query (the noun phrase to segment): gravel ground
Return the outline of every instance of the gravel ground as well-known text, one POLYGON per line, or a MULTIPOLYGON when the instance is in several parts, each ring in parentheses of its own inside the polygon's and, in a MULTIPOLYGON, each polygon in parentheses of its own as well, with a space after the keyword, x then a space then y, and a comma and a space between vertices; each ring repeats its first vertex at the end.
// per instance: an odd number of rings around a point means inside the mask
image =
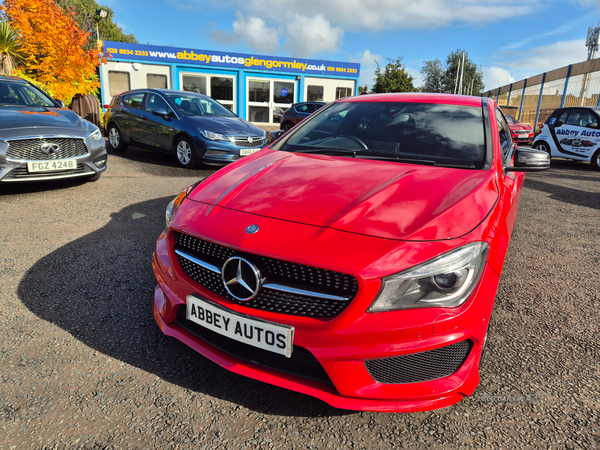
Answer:
POLYGON ((0 344, 0 449, 65 449, 274 448, 278 449, 415 448, 600 448, 600 174, 586 164, 554 160, 550 172, 527 175, 518 218, 499 290, 481 383, 474 396, 443 410, 410 414, 362 413, 334 409, 318 400, 237 376, 201 357, 176 340, 163 336, 154 322, 150 308, 155 284, 150 263, 155 240, 163 227, 165 205, 185 187, 211 172, 178 169, 169 157, 131 147, 126 154, 109 154, 109 170, 95 183, 66 182, 38 185, 0 186, 0 210, 4 221, 0 238, 0 323, 3 337, 0 344))

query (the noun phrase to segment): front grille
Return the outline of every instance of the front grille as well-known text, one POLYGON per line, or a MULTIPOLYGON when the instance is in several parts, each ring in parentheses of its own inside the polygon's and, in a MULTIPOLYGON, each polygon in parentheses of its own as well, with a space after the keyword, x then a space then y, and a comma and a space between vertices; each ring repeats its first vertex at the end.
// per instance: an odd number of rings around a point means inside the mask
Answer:
POLYGON ((253 141, 248 143, 247 137, 234 136, 232 139, 233 144, 240 147, 260 147, 266 144, 267 140, 262 136, 252 136, 253 141))
POLYGON ((38 138, 34 139, 30 139, 14 140, 8 141, 9 145, 6 157, 7 159, 22 160, 49 160, 66 159, 86 155, 88 151, 83 139, 67 138, 38 138), (48 154, 42 153, 41 146, 45 143, 59 144, 60 148, 56 153, 48 154))
POLYGON ((263 288, 255 298, 248 301, 238 301, 228 293, 223 284, 220 274, 205 268, 177 254, 179 264, 184 273, 193 280, 211 291, 240 305, 251 308, 285 314, 321 318, 329 318, 341 313, 355 296, 358 290, 358 283, 353 276, 315 267, 244 253, 181 233, 176 233, 176 250, 182 250, 220 269, 231 256, 241 256, 254 263, 262 275, 269 282, 325 294, 348 298, 347 302, 292 293, 281 292, 263 288))
POLYGON ((472 341, 466 340, 452 345, 428 351, 389 358, 364 361, 366 368, 375 381, 386 384, 396 384, 415 383, 436 380, 450 375, 456 372, 466 360, 472 347, 472 341))
POLYGON ((186 319, 186 310, 184 305, 178 308, 175 322, 204 341, 237 358, 287 373, 311 379, 325 383, 332 384, 326 372, 313 355, 307 349, 294 345, 292 354, 290 358, 236 341, 212 331, 186 319))
POLYGON ((24 165, 16 168, 9 172, 2 180, 5 181, 12 179, 21 179, 36 178, 53 177, 80 174, 94 174, 95 172, 86 165, 78 162, 76 169, 44 172, 28 172, 27 165, 24 165))

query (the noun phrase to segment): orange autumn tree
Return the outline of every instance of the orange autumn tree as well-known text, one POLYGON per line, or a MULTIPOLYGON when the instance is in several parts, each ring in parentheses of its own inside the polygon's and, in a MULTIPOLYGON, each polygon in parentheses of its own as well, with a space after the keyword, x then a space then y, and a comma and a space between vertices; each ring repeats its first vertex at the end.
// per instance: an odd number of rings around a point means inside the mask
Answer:
POLYGON ((25 64, 13 74, 28 79, 43 88, 52 96, 70 104, 74 95, 79 94, 84 95, 97 92, 100 85, 97 74, 100 58, 98 50, 94 49, 86 51, 84 47, 91 35, 81 30, 74 19, 73 12, 66 12, 56 4, 54 0, 4 0, 4 4, 0 8, 1 14, 10 22, 17 35, 25 64))

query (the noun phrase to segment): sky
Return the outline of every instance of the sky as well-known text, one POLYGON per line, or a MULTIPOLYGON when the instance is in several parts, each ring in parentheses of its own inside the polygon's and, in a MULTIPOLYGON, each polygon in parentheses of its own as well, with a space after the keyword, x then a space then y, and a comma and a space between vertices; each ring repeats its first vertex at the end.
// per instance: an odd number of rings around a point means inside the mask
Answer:
POLYGON ((439 59, 444 64, 449 53, 463 48, 472 61, 482 69, 487 90, 587 59, 586 37, 589 27, 600 26, 600 0, 287 0, 98 0, 114 10, 114 21, 127 33, 133 33, 139 43, 196 49, 361 63, 360 85, 372 86, 376 66, 385 67, 389 59, 401 57, 417 88, 422 84, 421 70, 425 62, 439 59))

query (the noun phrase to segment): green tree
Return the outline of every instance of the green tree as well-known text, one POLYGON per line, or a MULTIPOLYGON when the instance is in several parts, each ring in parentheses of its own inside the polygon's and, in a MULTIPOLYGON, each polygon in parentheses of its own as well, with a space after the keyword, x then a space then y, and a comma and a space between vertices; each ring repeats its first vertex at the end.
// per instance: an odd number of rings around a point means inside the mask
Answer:
POLYGON ((445 93, 444 80, 446 76, 446 71, 439 59, 432 61, 425 61, 425 64, 421 70, 423 76, 424 83, 420 91, 435 93, 445 93))
POLYGON ((17 65, 22 63, 23 59, 17 37, 14 31, 7 20, 0 20, 0 75, 6 75, 11 76, 17 65))
POLYGON ((415 92, 416 90, 413 84, 414 78, 407 71, 402 63, 402 57, 399 57, 394 60, 387 58, 389 61, 384 70, 382 71, 378 63, 375 72, 374 84, 372 91, 376 93, 401 92, 415 92))
POLYGON ((469 59, 468 54, 465 49, 459 49, 450 53, 446 59, 445 66, 442 66, 441 60, 425 61, 422 71, 424 83, 421 88, 424 92, 457 93, 460 83, 461 68, 463 59, 463 52, 465 57, 464 72, 462 76, 462 93, 467 94, 480 95, 484 88, 482 69, 469 59))
POLYGON ((125 34, 122 29, 113 21, 114 13, 112 9, 107 6, 101 6, 94 0, 57 0, 57 2, 64 10, 73 10, 76 14, 76 20, 81 29, 91 33, 89 45, 95 47, 97 38, 96 33, 97 30, 96 25, 98 25, 99 39, 119 42, 134 43, 138 43, 133 34, 125 34), (100 9, 108 10, 108 16, 101 20, 95 13, 100 9))

